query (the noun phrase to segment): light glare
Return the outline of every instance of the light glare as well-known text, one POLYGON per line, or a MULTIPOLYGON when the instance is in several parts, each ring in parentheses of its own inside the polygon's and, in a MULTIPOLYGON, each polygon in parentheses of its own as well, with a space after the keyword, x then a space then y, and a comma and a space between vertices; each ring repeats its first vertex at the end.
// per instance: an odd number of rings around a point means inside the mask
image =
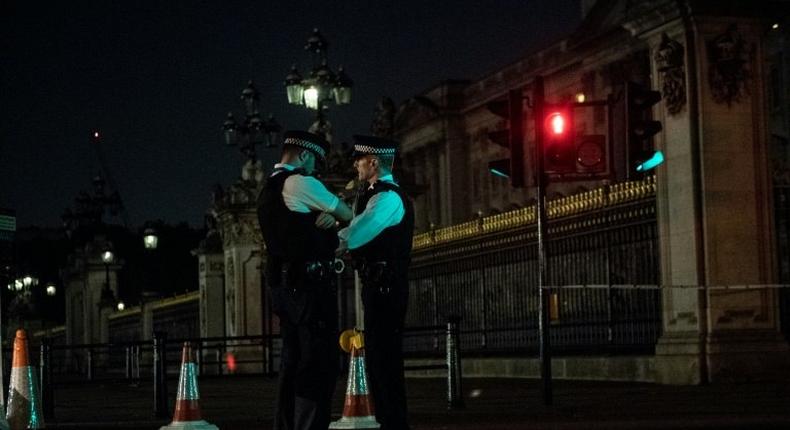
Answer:
POLYGON ((304 99, 306 107, 313 109, 318 109, 318 89, 315 87, 308 87, 304 92, 304 99))
POLYGON ((565 119, 562 114, 557 112, 558 113, 553 113, 550 119, 550 128, 553 133, 557 135, 564 134, 566 125, 565 119))
POLYGON ((107 264, 109 264, 113 262, 114 258, 114 254, 111 251, 107 250, 109 251, 104 251, 102 254, 102 261, 107 264))
POLYGON ((662 151, 656 151, 651 158, 640 164, 635 169, 640 172, 650 170, 656 167, 664 162, 664 157, 662 151))

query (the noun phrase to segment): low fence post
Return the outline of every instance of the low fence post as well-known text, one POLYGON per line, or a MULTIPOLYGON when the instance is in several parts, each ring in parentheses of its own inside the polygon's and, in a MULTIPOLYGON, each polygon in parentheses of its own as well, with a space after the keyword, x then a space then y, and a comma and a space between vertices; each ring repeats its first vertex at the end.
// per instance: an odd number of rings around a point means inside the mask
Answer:
POLYGON ((92 381, 94 377, 94 365, 93 348, 89 347, 87 351, 87 379, 88 381, 92 381))
POLYGON ((54 393, 52 381, 51 346, 52 342, 50 338, 43 338, 40 347, 40 383, 44 418, 49 419, 54 418, 54 393))
POLYGON ((448 409, 453 410, 462 409, 465 407, 463 398, 462 387, 462 373, 460 353, 459 325, 461 318, 457 315, 452 315, 448 318, 446 338, 447 384, 448 409))
POLYGON ((153 338, 153 363, 154 385, 154 415, 158 418, 168 418, 166 375, 166 332, 155 331, 153 338))
POLYGON ((197 368, 198 376, 201 376, 203 373, 203 341, 201 340, 196 341, 197 347, 197 358, 196 356, 197 364, 197 368))

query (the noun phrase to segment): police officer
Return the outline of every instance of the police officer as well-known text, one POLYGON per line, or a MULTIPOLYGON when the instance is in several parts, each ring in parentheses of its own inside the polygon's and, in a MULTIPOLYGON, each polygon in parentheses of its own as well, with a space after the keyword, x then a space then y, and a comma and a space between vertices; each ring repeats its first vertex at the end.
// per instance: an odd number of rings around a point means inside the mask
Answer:
POLYGON ((407 410, 403 368, 402 333, 408 298, 408 270, 412 245, 414 218, 412 203, 394 180, 392 170, 398 143, 391 140, 370 136, 354 136, 354 165, 358 173, 358 179, 368 185, 359 197, 355 209, 355 216, 348 227, 338 233, 340 240, 339 252, 349 249, 360 273, 362 284, 362 300, 364 307, 364 327, 371 391, 376 409, 377 418, 383 430, 408 430, 407 410))
POLYGON ((279 318, 283 342, 274 425, 275 430, 327 430, 330 418, 330 402, 334 391, 338 365, 336 289, 332 264, 337 243, 336 221, 349 221, 352 216, 351 209, 334 195, 317 179, 311 176, 318 161, 323 161, 329 149, 328 141, 317 135, 300 131, 285 132, 281 163, 275 164, 273 174, 267 179, 258 201, 258 216, 267 252, 266 277, 271 293, 273 310, 279 318))

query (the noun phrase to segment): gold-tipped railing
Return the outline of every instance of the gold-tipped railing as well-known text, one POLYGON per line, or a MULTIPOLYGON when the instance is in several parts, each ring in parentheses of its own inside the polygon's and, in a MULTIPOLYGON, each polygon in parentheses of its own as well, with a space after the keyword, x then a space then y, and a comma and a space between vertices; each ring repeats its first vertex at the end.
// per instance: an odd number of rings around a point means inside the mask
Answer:
MULTIPOLYGON (((650 176, 642 180, 619 183, 549 201, 547 205, 547 217, 551 219, 580 214, 650 197, 655 195, 655 176, 650 176)), ((536 222, 536 205, 526 207, 495 215, 485 217, 440 229, 432 229, 428 232, 416 235, 413 240, 413 249, 417 250, 436 245, 474 237, 494 232, 507 230, 532 224, 536 222)))

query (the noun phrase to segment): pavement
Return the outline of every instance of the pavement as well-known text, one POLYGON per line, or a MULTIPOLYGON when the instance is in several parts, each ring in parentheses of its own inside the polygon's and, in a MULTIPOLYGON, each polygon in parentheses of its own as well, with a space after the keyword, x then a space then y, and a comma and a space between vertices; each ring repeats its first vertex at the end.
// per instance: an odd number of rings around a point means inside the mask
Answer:
MULTIPOLYGON (((414 430, 603 429, 790 429, 790 384, 786 381, 738 384, 713 384, 706 386, 666 386, 643 383, 554 380, 554 405, 544 407, 538 380, 493 378, 463 379, 465 410, 447 411, 445 380, 436 378, 408 378, 407 385, 410 419, 414 430)), ((127 429, 157 429, 170 420, 152 418, 153 388, 149 382, 134 386, 122 381, 55 383, 55 418, 47 420, 47 428, 70 429, 122 428, 127 429)), ((260 376, 203 377, 199 382, 203 417, 223 430, 271 429, 276 379, 260 376)), ((340 417, 346 382, 339 379, 334 400, 334 417, 340 417)), ((172 408, 177 381, 171 378, 168 385, 172 408)))

